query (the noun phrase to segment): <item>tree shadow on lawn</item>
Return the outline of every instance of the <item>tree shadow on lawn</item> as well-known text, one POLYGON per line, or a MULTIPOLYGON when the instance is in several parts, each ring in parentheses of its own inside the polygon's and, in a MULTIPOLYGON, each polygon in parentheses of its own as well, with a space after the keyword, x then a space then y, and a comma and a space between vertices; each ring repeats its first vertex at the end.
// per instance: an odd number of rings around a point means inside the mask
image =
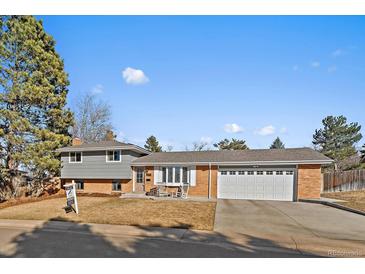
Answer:
MULTIPOLYGON (((212 233, 187 229, 189 225, 181 223, 178 227, 185 229, 179 229, 157 228, 158 224, 148 227, 137 226, 141 233, 146 236, 133 236, 113 234, 107 231, 103 234, 92 231, 92 225, 73 222, 59 222, 59 217, 56 222, 51 219, 42 226, 31 231, 20 234, 10 242, 13 247, 12 252, 0 253, 0 257, 26 257, 35 258, 42 257, 53 258, 57 257, 76 258, 127 258, 131 257, 150 258, 160 257, 185 258, 246 257, 303 257, 304 255, 294 250, 283 247, 270 240, 244 235, 248 240, 246 245, 238 244, 229 240, 225 235, 216 232, 212 233)), ((306 253, 306 257, 317 257, 316 255, 306 253)))

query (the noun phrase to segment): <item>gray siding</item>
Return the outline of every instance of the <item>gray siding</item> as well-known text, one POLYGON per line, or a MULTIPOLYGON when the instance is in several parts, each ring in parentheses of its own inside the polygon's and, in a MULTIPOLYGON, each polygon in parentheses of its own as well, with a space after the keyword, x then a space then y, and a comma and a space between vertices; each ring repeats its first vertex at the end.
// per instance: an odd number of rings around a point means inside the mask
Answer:
POLYGON ((133 151, 126 150, 122 150, 121 158, 121 162, 106 162, 106 151, 86 151, 82 152, 82 163, 69 163, 69 153, 64 151, 61 155, 62 166, 61 173, 61 178, 86 179, 132 179, 132 175, 131 162, 135 159, 144 155, 142 155, 133 151))

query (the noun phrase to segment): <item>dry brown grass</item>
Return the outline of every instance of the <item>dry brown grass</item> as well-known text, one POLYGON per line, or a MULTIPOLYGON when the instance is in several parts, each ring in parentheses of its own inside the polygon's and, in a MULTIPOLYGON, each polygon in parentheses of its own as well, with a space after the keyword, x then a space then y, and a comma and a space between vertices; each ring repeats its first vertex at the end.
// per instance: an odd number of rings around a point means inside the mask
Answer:
POLYGON ((64 197, 8 207, 0 210, 0 219, 17 219, 40 220, 48 220, 53 219, 90 223, 116 224, 129 225, 151 226, 172 227, 180 227, 204 230, 213 230, 215 209, 216 202, 202 202, 169 200, 122 199, 114 197, 78 197, 80 214, 70 213, 66 214, 63 208, 66 202, 64 197))
POLYGON ((365 211, 365 191, 350 191, 348 192, 342 192, 328 193, 322 194, 322 197, 337 199, 347 201, 345 202, 339 202, 339 204, 360 210, 365 211))

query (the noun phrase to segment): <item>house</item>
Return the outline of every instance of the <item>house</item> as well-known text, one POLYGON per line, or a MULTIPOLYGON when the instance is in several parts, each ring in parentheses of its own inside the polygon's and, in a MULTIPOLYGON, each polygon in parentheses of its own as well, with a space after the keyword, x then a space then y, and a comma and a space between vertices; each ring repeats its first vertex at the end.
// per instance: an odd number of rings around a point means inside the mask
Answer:
POLYGON ((236 199, 271 200, 293 201, 303 198, 319 198, 322 185, 321 166, 332 163, 331 159, 309 148, 275 149, 257 149, 238 151, 223 151, 167 152, 151 153, 135 145, 112 141, 93 144, 78 145, 60 149, 62 162, 61 178, 64 182, 74 179, 78 184, 79 189, 88 192, 97 192, 110 193, 114 191, 129 192, 135 192, 148 191, 157 185, 167 186, 172 191, 182 184, 189 184, 189 196, 199 196, 209 198, 236 199))
POLYGON ((57 150, 61 156, 61 184, 70 183, 73 179, 77 185, 78 190, 90 193, 104 193, 109 194, 113 192, 119 192, 123 190, 125 192, 132 192, 140 189, 134 187, 132 179, 133 174, 131 166, 132 161, 140 157, 150 154, 150 152, 136 145, 114 141, 103 141, 96 143, 82 144, 79 139, 74 139, 72 146, 62 148, 57 150))

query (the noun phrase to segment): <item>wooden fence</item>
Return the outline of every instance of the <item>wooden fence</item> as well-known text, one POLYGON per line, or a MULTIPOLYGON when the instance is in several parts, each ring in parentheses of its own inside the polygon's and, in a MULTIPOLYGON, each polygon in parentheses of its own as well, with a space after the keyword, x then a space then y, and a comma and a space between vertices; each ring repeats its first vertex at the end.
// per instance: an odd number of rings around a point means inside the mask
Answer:
POLYGON ((340 172, 328 173, 323 174, 323 192, 333 192, 346 191, 365 190, 365 169, 361 170, 353 170, 340 172))

